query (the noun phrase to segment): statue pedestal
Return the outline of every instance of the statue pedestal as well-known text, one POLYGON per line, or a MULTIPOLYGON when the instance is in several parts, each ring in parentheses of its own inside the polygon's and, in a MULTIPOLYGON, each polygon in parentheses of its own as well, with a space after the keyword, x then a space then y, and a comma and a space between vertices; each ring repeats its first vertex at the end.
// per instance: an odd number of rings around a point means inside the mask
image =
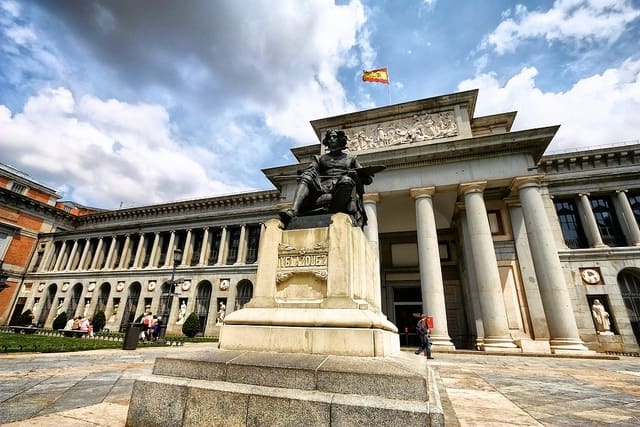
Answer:
POLYGON ((284 231, 279 220, 268 220, 260 241, 258 273, 252 300, 242 309, 226 315, 220 334, 219 350, 186 359, 157 358, 152 375, 138 378, 134 385, 126 425, 130 427, 178 425, 259 425, 280 426, 303 425, 333 426, 356 425, 444 425, 444 413, 440 402, 435 375, 425 357, 399 351, 398 329, 380 312, 380 288, 378 254, 359 228, 353 227, 347 214, 335 214, 329 226, 284 231))
POLYGON ((349 215, 339 213, 331 216, 331 224, 327 227, 290 230, 284 231, 279 220, 267 221, 260 241, 258 272, 252 300, 242 309, 226 316, 220 335, 220 348, 226 350, 270 351, 292 353, 356 356, 387 356, 400 352, 398 330, 380 311, 380 287, 378 253, 369 242, 360 228, 353 227, 349 215))

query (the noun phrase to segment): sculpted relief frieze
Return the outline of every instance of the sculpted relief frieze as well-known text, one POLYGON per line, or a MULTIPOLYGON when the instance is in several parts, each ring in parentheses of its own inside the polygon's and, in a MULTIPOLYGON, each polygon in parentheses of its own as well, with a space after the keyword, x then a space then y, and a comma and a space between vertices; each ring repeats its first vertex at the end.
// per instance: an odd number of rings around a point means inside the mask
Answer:
POLYGON ((420 114, 411 117, 382 123, 372 124, 345 129, 348 139, 348 150, 353 151, 358 151, 395 145, 412 143, 448 137, 457 136, 459 131, 453 111, 442 111, 444 112, 420 114))

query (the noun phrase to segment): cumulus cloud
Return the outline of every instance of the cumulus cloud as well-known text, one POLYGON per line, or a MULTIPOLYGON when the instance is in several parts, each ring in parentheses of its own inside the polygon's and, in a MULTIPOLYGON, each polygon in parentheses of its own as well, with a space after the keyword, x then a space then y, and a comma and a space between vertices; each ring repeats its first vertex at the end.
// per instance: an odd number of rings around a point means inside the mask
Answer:
POLYGON ((548 150, 556 151, 598 146, 637 140, 640 127, 640 117, 637 113, 640 109, 640 60, 627 60, 617 68, 610 68, 601 73, 580 80, 569 89, 562 92, 545 92, 536 86, 537 69, 533 67, 525 67, 517 74, 508 79, 505 84, 501 84, 495 74, 487 73, 462 82, 458 85, 459 90, 480 89, 476 112, 476 116, 493 114, 505 111, 519 110, 513 130, 561 124, 561 127, 548 150))
POLYGON ((481 46, 493 48, 497 54, 502 54, 514 51, 523 40, 542 37, 550 43, 559 40, 577 43, 588 43, 597 41, 611 43, 617 40, 629 24, 640 16, 640 11, 631 1, 623 0, 556 0, 552 8, 546 11, 529 11, 526 6, 519 4, 514 7, 513 12, 509 11, 503 14, 504 19, 494 31, 485 37, 481 46))
POLYGON ((198 150, 185 150, 184 143, 175 137, 167 111, 162 106, 145 104, 129 104, 112 99, 104 101, 88 94, 76 100, 67 88, 47 89, 28 99, 21 113, 14 114, 5 106, 0 105, 0 150, 4 153, 3 161, 27 167, 30 175, 43 177, 48 185, 67 192, 64 197, 81 203, 95 203, 98 207, 117 208, 122 201, 125 205, 154 203, 179 199, 201 197, 244 190, 244 186, 226 184, 207 167, 207 162, 223 164, 223 160, 201 155, 198 150))

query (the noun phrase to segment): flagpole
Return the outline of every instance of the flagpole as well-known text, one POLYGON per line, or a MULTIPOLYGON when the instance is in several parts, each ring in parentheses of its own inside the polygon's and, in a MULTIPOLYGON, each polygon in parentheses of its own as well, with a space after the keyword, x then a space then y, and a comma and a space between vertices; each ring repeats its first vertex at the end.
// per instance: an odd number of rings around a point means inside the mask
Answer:
POLYGON ((388 98, 388 105, 391 105, 390 86, 390 79, 389 74, 387 69, 387 80, 388 98))

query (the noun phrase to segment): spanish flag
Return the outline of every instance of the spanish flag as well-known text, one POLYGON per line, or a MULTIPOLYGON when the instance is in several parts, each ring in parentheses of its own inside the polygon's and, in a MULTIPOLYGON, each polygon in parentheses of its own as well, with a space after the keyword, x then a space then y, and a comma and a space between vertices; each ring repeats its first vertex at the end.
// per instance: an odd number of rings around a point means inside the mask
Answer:
POLYGON ((387 84, 389 83, 388 72, 386 67, 382 68, 368 71, 363 71, 362 80, 366 82, 375 82, 387 84))

